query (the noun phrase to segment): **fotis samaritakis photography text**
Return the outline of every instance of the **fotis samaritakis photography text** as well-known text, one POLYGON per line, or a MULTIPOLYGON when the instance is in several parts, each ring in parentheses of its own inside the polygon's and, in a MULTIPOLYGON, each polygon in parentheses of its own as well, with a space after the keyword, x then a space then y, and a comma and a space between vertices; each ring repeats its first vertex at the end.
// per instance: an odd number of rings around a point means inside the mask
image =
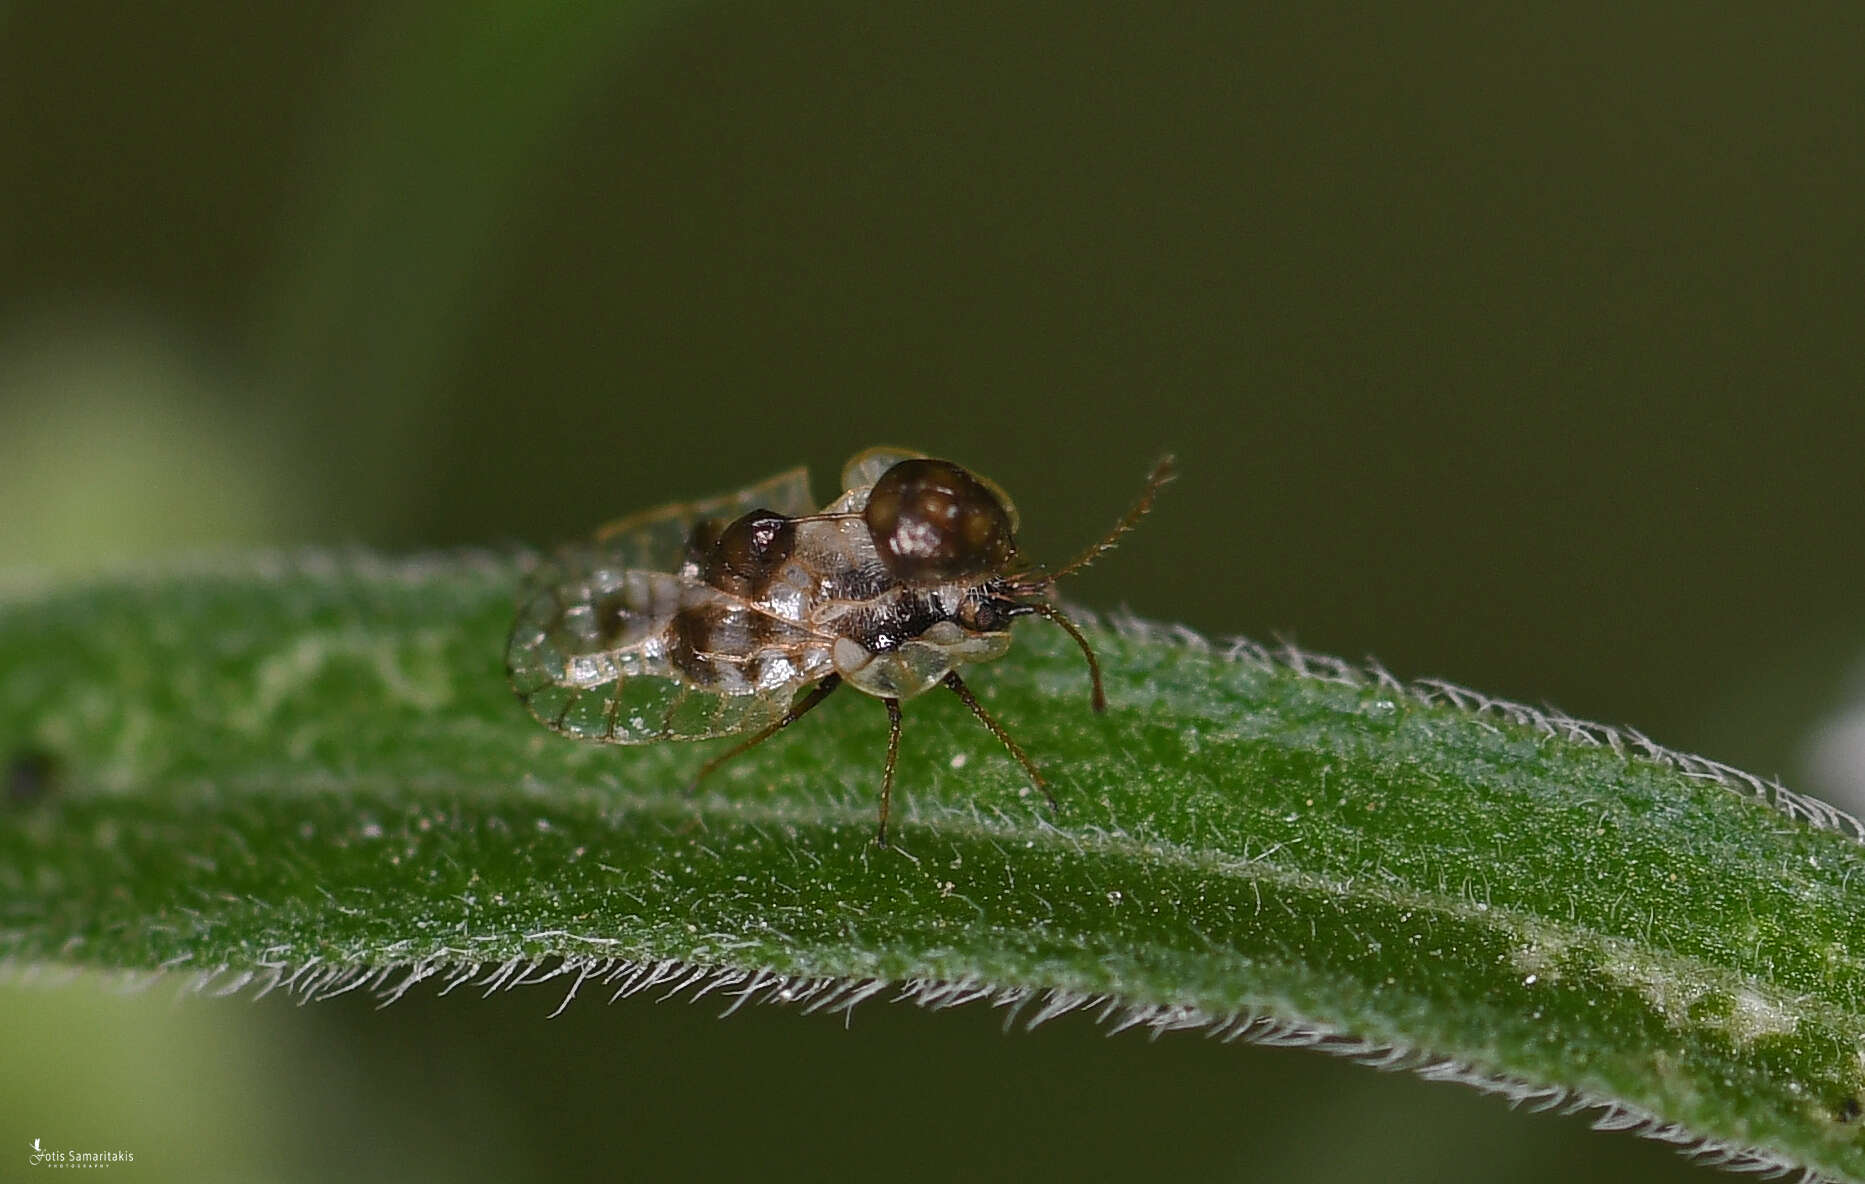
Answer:
POLYGON ((1726 1174, 1865 1184, 1865 36, 1865 0, 1716 4, 1401 3, 579 0, 0 0, 0 1182, 88 1173, 159 1184, 1111 1181, 1711 1184, 1726 1174))
POLYGON ((104 1149, 82 1149, 66 1146, 48 1145, 41 1138, 33 1138, 27 1163, 34 1168, 82 1170, 108 1168, 134 1164, 135 1156, 132 1151, 118 1148, 104 1149))

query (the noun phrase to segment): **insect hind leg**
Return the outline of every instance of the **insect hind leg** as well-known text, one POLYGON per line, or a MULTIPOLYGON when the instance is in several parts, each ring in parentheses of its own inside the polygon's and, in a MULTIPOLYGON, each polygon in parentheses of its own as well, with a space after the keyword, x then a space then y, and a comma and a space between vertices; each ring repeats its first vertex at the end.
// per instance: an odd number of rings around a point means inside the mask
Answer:
POLYGON ((779 718, 737 744, 707 761, 696 773, 684 790, 689 796, 697 792, 702 782, 721 765, 751 749, 792 724, 819 704, 842 683, 840 675, 831 673, 812 690, 779 718))

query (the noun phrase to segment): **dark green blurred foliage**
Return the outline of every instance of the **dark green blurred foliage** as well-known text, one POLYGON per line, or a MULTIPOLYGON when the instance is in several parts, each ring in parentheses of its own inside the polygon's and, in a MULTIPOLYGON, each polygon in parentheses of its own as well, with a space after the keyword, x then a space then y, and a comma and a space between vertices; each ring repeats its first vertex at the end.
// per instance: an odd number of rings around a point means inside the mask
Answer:
MULTIPOLYGON (((1158 450, 1176 449, 1185 473, 1152 521, 1074 587, 1077 598, 1219 631, 1271 635, 1638 727, 1666 742, 1792 779, 1805 737, 1862 653, 1865 257, 1858 14, 1852 5, 1740 10, 1078 7, 1062 17, 995 7, 638 5, 609 13, 483 1, 469 6, 15 4, 0 11, 0 541, 6 567, 225 543, 353 539, 389 546, 562 538, 643 503, 730 486, 806 460, 826 479, 847 452, 886 439, 967 461, 1013 491, 1036 552, 1060 557, 1111 522, 1158 450)), ((58 1094, 26 1060, 0 1078, 1 1138, 116 1138, 169 1079, 94 1050, 92 1013, 146 1008, 149 1035, 220 1032, 224 1107, 171 1118, 192 1134, 145 1177, 482 1174, 492 1180, 600 1163, 609 1175, 1124 1176, 1161 1167, 1240 1179, 1689 1173, 1660 1149, 1504 1112, 1500 1103, 1289 1053, 1100 1036, 1083 1021, 1004 1039, 990 1016, 858 1010, 851 1035, 830 1019, 582 1001, 548 1025, 549 997, 285 1006, 10 994, 2 1019, 100 1075, 58 1094)))

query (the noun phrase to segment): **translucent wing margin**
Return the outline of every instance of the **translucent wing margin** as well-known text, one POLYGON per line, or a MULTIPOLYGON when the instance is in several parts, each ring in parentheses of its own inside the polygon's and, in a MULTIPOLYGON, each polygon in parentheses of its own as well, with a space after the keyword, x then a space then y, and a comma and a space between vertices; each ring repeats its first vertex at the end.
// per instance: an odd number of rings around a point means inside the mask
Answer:
POLYGON ((574 739, 628 745, 701 740, 737 735, 759 729, 783 716, 795 695, 790 688, 760 695, 726 696, 693 689, 676 679, 640 675, 619 677, 606 686, 581 688, 548 683, 529 695, 520 695, 535 718, 551 729, 574 739))
POLYGON ((747 694, 722 694, 693 686, 679 676, 667 656, 668 626, 691 586, 673 574, 615 567, 607 549, 584 545, 565 549, 535 573, 508 640, 507 671, 514 690, 536 718, 552 730, 580 739, 621 744, 644 744, 667 740, 699 740, 751 731, 779 718, 794 699, 795 683, 747 694))
POLYGON ((881 475, 900 461, 928 456, 924 451, 896 446, 873 446, 852 456, 844 465, 841 476, 843 491, 863 489, 873 485, 881 475))
POLYGON ((652 571, 676 571, 684 558, 685 545, 695 524, 708 519, 733 520, 755 509, 763 508, 793 517, 814 512, 807 467, 797 467, 735 492, 688 502, 669 504, 620 518, 599 528, 593 535, 601 554, 616 567, 652 571))

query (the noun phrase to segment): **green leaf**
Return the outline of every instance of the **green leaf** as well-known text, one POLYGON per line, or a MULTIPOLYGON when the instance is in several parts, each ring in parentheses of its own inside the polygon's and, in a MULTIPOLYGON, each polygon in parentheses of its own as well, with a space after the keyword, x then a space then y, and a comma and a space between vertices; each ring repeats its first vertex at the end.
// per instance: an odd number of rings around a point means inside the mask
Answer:
POLYGON ((1310 1044, 1555 1105, 1602 1106, 1602 1118, 1738 1160, 1865 1178, 1859 1131, 1865 1088, 1865 852, 1852 819, 1734 770, 1660 749, 1643 738, 1291 651, 1213 646, 1187 632, 1135 623, 1090 629, 1107 670, 1110 710, 1092 716, 1080 655, 1057 630, 1021 625, 1013 654, 970 678, 983 700, 1052 777, 1064 809, 1052 822, 1016 766, 950 695, 908 703, 892 850, 871 843, 886 727, 881 705, 848 691, 687 799, 677 789, 716 744, 622 748, 572 742, 536 725, 509 692, 500 667, 521 561, 482 553, 404 559, 310 552, 18 590, 0 603, 0 754, 11 770, 0 812, 0 959, 130 971, 186 967, 213 988, 374 989, 392 997, 421 979, 491 988, 552 976, 587 995, 653 987, 836 1008, 882 992, 937 1005, 977 998, 1030 1007, 1033 1018, 1090 1006, 1123 1023, 1310 1044))

